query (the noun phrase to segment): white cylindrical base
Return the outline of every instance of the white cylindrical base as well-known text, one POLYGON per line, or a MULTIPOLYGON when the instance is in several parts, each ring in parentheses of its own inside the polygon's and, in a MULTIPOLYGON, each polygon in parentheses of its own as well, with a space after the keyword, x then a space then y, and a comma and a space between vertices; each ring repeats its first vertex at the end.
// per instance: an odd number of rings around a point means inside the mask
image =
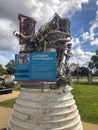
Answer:
POLYGON ((74 100, 72 95, 68 89, 64 91, 62 88, 54 90, 46 89, 45 88, 43 92, 39 89, 21 88, 21 90, 20 94, 17 99, 13 109, 13 111, 9 119, 8 124, 7 130, 83 130, 81 121, 80 116, 78 112, 77 107, 75 104, 75 100, 74 100))

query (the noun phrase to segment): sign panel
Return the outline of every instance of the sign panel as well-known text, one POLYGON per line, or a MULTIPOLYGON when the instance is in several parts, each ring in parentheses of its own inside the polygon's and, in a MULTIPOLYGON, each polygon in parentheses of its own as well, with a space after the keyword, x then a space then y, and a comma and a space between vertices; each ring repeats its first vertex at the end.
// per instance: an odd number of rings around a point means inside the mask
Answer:
POLYGON ((42 82, 46 81, 53 82, 51 81, 56 81, 56 53, 54 52, 38 52, 40 53, 35 53, 25 54, 27 53, 16 54, 15 59, 15 79, 19 81, 44 81, 42 82))

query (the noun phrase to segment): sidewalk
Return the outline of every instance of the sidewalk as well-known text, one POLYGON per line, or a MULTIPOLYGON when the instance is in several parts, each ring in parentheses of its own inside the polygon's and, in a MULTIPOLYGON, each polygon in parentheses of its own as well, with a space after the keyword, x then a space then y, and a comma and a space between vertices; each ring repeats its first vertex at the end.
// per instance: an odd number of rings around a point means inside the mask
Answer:
POLYGON ((93 124, 89 123, 84 123, 83 121, 83 127, 84 129, 82 130, 98 130, 98 125, 93 124))
POLYGON ((0 106, 0 130, 2 130, 7 127, 7 123, 12 110, 11 108, 7 108, 3 107, 0 106))
POLYGON ((13 91, 11 92, 13 93, 5 94, 0 95, 0 102, 14 98, 15 98, 19 95, 20 91, 13 91))
MULTIPOLYGON (((9 117, 12 110, 11 108, 1 107, 0 105, 0 130, 4 130, 2 129, 6 128, 9 117)), ((20 92, 18 91, 12 91, 12 93, 0 95, 0 102, 4 101, 15 98, 19 95, 20 92)))

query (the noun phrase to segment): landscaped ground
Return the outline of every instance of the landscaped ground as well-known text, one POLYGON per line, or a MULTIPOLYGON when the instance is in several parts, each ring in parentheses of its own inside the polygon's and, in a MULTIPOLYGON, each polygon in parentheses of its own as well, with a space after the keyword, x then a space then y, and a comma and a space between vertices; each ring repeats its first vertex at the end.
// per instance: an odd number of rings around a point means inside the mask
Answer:
POLYGON ((86 83, 83 83, 79 84, 74 84, 72 85, 74 89, 72 91, 73 96, 74 94, 74 98, 78 107, 78 109, 82 119, 82 121, 95 124, 98 124, 98 83, 93 83, 90 85, 86 83))
MULTIPOLYGON (((0 106, 0 130, 5 130, 5 129, 7 125, 8 120, 12 110, 12 108, 7 107, 9 108, 0 106)), ((16 98, 20 92, 18 91, 13 91, 12 93, 8 94, 6 94, 0 95, 0 102, 5 101, 11 99, 16 98)))
MULTIPOLYGON (((0 130, 5 130, 6 126, 7 128, 7 123, 12 110, 12 108, 2 107, 0 107, 0 130)), ((19 92, 14 91, 10 94, 0 95, 0 102, 1 102, 8 99, 16 98, 18 96, 19 92)), ((88 123, 84 123, 83 121, 83 124, 84 130, 98 130, 98 125, 88 123)))

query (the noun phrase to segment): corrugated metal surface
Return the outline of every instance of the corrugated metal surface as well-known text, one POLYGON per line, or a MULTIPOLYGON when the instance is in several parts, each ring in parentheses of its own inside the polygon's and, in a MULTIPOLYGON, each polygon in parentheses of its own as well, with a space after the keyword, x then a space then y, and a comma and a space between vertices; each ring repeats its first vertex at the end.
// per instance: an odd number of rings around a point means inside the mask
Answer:
POLYGON ((10 117, 7 130, 83 130, 80 117, 72 95, 70 92, 69 88, 67 87, 68 88, 64 91, 62 88, 55 90, 45 89, 43 92, 39 89, 32 89, 22 88, 21 91, 20 95, 18 97, 14 106, 13 111, 10 117))

